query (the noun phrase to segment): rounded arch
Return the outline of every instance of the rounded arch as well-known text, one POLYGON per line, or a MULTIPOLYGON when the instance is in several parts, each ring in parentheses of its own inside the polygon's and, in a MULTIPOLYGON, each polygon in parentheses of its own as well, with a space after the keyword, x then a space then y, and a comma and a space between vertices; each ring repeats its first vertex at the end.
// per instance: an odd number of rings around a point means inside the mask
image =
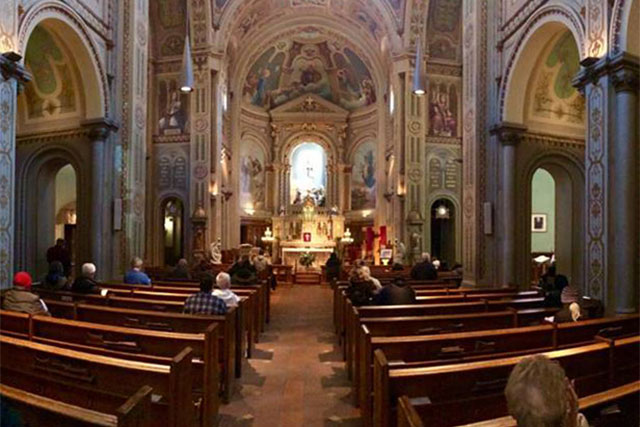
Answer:
MULTIPOLYGON (((350 30, 348 23, 343 22, 339 19, 330 19, 324 16, 306 15, 299 16, 295 15, 274 23, 281 29, 268 38, 260 38, 258 43, 252 43, 248 42, 244 44, 245 48, 240 48, 237 52, 237 57, 241 58, 237 63, 232 64, 229 75, 236 77, 230 84, 235 94, 242 94, 246 79, 253 65, 264 52, 281 39, 288 36, 295 37, 300 27, 315 27, 324 32, 323 36, 342 41, 354 51, 362 60, 370 73, 377 96, 378 103, 382 102, 387 89, 387 77, 384 66, 384 62, 380 56, 378 46, 370 42, 371 38, 350 30)), ((242 95, 236 97, 242 104, 242 95)), ((265 30, 261 27, 263 35, 265 30)))
POLYGON ((186 252, 187 232, 185 212, 185 204, 182 196, 173 192, 164 194, 160 199, 155 211, 159 213, 158 214, 161 227, 157 227, 161 234, 160 239, 161 243, 159 257, 164 265, 175 265, 179 259, 184 258, 186 252), (168 212, 169 204, 173 202, 176 205, 172 212, 168 212), (171 218, 168 224, 167 218, 171 218))
POLYGON ((584 189, 585 175, 583 162, 574 154, 558 149, 545 149, 529 159, 524 166, 518 180, 519 188, 525 190, 518 193, 519 220, 517 233, 519 253, 517 257, 517 263, 520 267, 520 283, 529 283, 531 279, 531 224, 532 204, 532 182, 535 172, 539 169, 543 169, 551 175, 555 184, 555 250, 558 273, 564 274, 579 286, 583 286, 584 234, 584 217, 582 213, 584 204, 584 189))
POLYGON ((303 143, 308 142, 318 143, 326 152, 328 165, 332 165, 336 163, 339 158, 338 153, 338 149, 333 140, 323 133, 314 131, 300 131, 288 137, 284 144, 283 144, 279 154, 279 159, 283 165, 289 164, 291 155, 297 146, 303 143))
POLYGON ((40 25, 55 34, 59 40, 63 40, 67 46, 74 54, 74 60, 80 73, 86 100, 86 118, 100 118, 109 116, 108 88, 106 73, 94 42, 87 27, 80 16, 70 7, 62 3, 45 2, 28 10, 21 20, 18 35, 18 44, 19 52, 24 56, 31 35, 35 28, 40 25))
POLYGON ((272 162, 272 153, 267 142, 263 136, 254 131, 250 130, 245 130, 242 134, 240 138, 241 143, 244 141, 249 141, 257 145, 264 155, 264 159, 268 162, 272 162))
POLYGON ((349 147, 345 155, 345 159, 347 163, 353 162, 353 158, 356 152, 361 145, 371 141, 377 142, 377 132, 371 130, 364 133, 357 138, 349 147))
POLYGON ((609 42, 611 47, 611 51, 614 55, 625 51, 640 57, 640 0, 616 0, 613 8, 609 42))
MULTIPOLYGON (((431 212, 432 206, 439 200, 447 200, 453 206, 454 214, 454 230, 455 240, 454 245, 455 259, 449 261, 454 263, 458 262, 462 262, 462 209, 460 201, 457 194, 451 191, 445 190, 440 191, 429 194, 426 201, 428 207, 427 212, 431 212)), ((426 221, 425 234, 425 242, 432 242, 432 230, 431 221, 426 221)), ((448 266, 452 267, 454 265, 451 264, 448 266)))
POLYGON ((42 265, 46 263, 44 256, 47 248, 54 243, 46 239, 54 224, 54 213, 50 208, 54 199, 51 187, 59 170, 66 165, 71 165, 76 175, 77 225, 77 236, 76 249, 78 264, 89 260, 86 255, 90 253, 90 220, 91 198, 86 189, 91 181, 91 176, 82 155, 65 144, 53 143, 35 150, 20 164, 16 172, 16 261, 19 267, 28 271, 42 273, 42 265))
POLYGON ((526 87, 534 65, 545 48, 546 42, 563 30, 569 30, 575 40, 581 61, 584 57, 584 29, 581 18, 571 9, 557 5, 553 5, 541 9, 532 15, 525 25, 508 60, 500 90, 500 121, 516 123, 523 123, 525 104, 521 91, 523 87, 526 87))

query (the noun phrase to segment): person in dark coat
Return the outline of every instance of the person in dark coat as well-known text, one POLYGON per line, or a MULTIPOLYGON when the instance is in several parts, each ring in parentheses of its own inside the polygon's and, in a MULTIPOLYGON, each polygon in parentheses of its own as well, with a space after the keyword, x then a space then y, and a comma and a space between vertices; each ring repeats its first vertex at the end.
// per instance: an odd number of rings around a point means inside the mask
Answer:
POLYGON ((45 277, 42 283, 43 288, 54 290, 58 290, 67 289, 70 284, 68 278, 64 276, 64 267, 60 261, 54 261, 50 264, 48 273, 45 277))
POLYGON ((232 279, 232 284, 256 284, 257 280, 257 271, 251 262, 248 255, 244 255, 240 260, 233 264, 228 272, 232 279))
POLYGON ((370 305, 373 299, 376 287, 372 281, 366 279, 366 275, 361 268, 356 268, 352 273, 350 279, 350 283, 346 291, 346 295, 350 300, 353 306, 361 306, 370 305))
POLYGON ((65 277, 69 277, 71 270, 71 256, 69 251, 66 246, 66 243, 64 239, 57 239, 55 246, 50 247, 47 251, 46 256, 47 261, 50 265, 54 261, 58 261, 62 263, 65 277))
POLYGON ((338 258, 336 253, 332 252, 330 256, 325 265, 326 277, 327 281, 330 282, 334 279, 339 279, 341 267, 341 262, 338 258))
POLYGON ((435 268, 431 262, 431 258, 429 253, 422 253, 422 259, 420 263, 415 264, 411 271, 411 278, 415 280, 433 280, 437 279, 437 272, 435 268))
POLYGON ((170 274, 170 277, 174 279, 187 279, 187 280, 191 278, 189 272, 188 263, 186 259, 182 258, 178 262, 176 266, 170 274))
POLYGON ((374 300, 374 305, 401 305, 414 304, 416 301, 416 295, 414 290, 409 286, 406 283, 403 279, 397 277, 394 282, 384 286, 380 292, 376 296, 374 300))
POLYGON ((101 290, 97 283, 94 279, 96 271, 95 265, 91 263, 86 263, 82 265, 81 276, 75 279, 73 283, 71 288, 72 292, 90 294, 98 294, 101 290))

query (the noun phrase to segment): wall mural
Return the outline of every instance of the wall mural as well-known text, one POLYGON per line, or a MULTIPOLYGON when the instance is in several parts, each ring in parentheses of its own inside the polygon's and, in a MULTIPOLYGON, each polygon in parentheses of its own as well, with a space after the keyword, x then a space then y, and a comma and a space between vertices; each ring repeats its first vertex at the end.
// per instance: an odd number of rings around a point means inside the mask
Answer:
POLYGON ((323 147, 318 144, 309 142, 305 142, 297 146, 293 151, 291 157, 290 192, 290 199, 292 204, 302 204, 305 198, 308 196, 312 197, 317 206, 325 206, 326 202, 327 162, 327 156, 323 147))
POLYGON ((461 21, 462 15, 461 10, 462 0, 435 0, 430 3, 430 7, 428 15, 428 21, 427 42, 430 59, 442 59, 461 62, 461 21))
POLYGON ((458 118, 459 94, 456 83, 452 81, 448 82, 444 81, 431 80, 429 84, 429 119, 428 136, 451 137, 458 137, 458 118))
POLYGON ((351 181, 351 210, 372 209, 376 208, 376 144, 373 140, 359 145, 355 151, 353 157, 351 181))
POLYGON ((185 13, 186 2, 183 0, 157 0, 157 2, 152 2, 150 4, 157 3, 157 14, 161 24, 166 29, 184 26, 186 22, 185 13))
POLYGON ((241 145, 240 159, 240 204, 242 208, 246 208, 260 210, 264 208, 265 202, 265 169, 266 161, 264 153, 261 147, 255 141, 243 141, 241 145))
POLYGON ((30 36, 25 55, 25 62, 27 70, 33 75, 33 81, 26 85, 25 91, 28 119, 34 119, 75 112, 77 108, 77 104, 73 75, 70 63, 63 53, 62 49, 58 46, 50 33, 40 26, 37 26, 30 36))
POLYGON ((179 135, 188 133, 189 103, 188 95, 181 92, 176 77, 159 77, 158 80, 158 133, 161 135, 179 135))
POLYGON ((571 32, 567 30, 557 37, 543 53, 536 69, 539 70, 532 88, 533 92, 531 110, 532 115, 541 118, 573 124, 582 125, 584 121, 585 102, 583 98, 570 82, 580 69, 579 58, 579 53, 571 32))
POLYGON ((279 41, 265 51, 252 66, 246 79, 243 94, 245 101, 253 105, 267 109, 276 107, 303 94, 314 93, 349 110, 352 110, 375 103, 376 95, 371 75, 366 65, 352 50, 334 41, 318 40, 318 32, 311 28, 301 32, 296 39, 283 40, 279 41))

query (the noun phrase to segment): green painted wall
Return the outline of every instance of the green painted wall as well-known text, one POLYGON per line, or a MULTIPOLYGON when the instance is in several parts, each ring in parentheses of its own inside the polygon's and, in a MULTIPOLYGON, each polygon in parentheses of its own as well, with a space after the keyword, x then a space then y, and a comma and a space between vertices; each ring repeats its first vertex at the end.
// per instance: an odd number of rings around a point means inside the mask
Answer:
POLYGON ((538 169, 534 174, 532 181, 532 214, 547 214, 547 231, 543 233, 539 232, 531 232, 531 252, 555 252, 555 246, 554 242, 555 232, 555 183, 550 173, 543 169, 538 169))

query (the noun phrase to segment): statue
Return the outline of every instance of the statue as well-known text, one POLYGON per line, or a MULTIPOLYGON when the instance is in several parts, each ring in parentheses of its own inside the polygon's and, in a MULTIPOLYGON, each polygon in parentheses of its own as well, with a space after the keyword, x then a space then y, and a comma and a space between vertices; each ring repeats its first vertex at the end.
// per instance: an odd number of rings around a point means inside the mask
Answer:
POLYGON ((395 239, 394 244, 395 242, 395 249, 394 253, 393 262, 395 264, 404 264, 405 255, 406 253, 406 248, 403 242, 398 240, 399 239, 395 239))
POLYGON ((210 247, 211 263, 215 265, 223 264, 222 263, 221 242, 219 238, 214 242, 210 245, 210 247))

